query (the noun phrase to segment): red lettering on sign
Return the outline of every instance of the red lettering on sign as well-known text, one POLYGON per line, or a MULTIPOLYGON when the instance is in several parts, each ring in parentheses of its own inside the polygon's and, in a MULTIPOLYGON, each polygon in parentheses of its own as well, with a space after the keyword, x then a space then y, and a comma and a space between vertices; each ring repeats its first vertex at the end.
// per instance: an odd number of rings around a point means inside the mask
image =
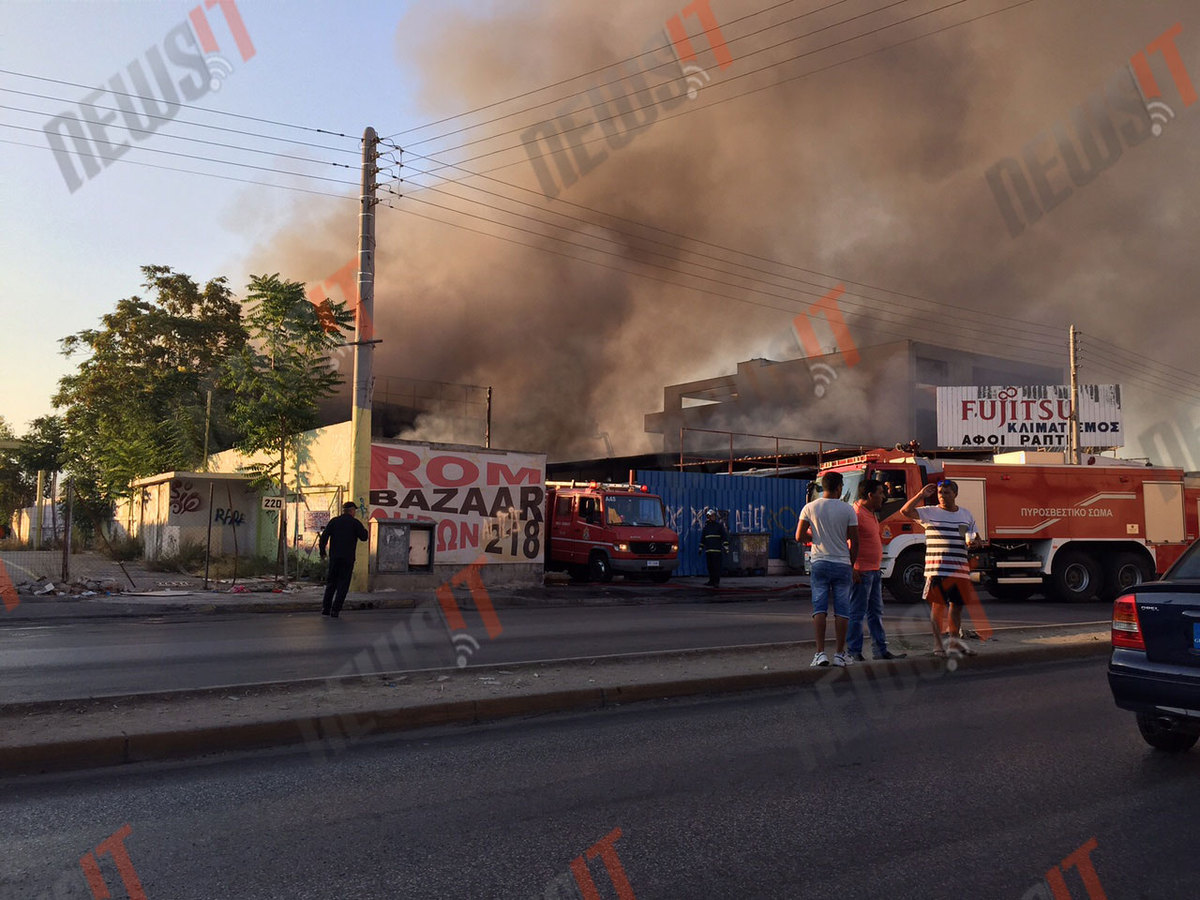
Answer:
POLYGON ((506 484, 511 485, 518 485, 524 482, 531 484, 540 484, 542 480, 541 472, 537 469, 532 467, 520 467, 515 474, 505 463, 488 462, 486 466, 487 480, 488 485, 506 484))
POLYGON ((426 472, 429 479, 433 484, 442 487, 461 487, 476 482, 479 476, 479 469, 474 463, 467 459, 454 456, 438 456, 433 458, 427 463, 426 472), (459 474, 453 478, 447 475, 446 470, 447 466, 458 466, 459 474))
POLYGON ((422 484, 415 474, 419 469, 421 464, 420 456, 410 451, 394 447, 377 447, 372 450, 372 473, 379 472, 381 483, 375 484, 372 478, 372 488, 384 489, 389 487, 391 479, 395 478, 404 488, 421 488, 422 484))

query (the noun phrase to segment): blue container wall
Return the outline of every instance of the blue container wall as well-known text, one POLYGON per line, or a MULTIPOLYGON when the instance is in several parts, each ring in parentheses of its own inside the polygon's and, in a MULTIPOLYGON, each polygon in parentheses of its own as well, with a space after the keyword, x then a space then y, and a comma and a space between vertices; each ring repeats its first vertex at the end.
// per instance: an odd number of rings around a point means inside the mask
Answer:
POLYGON ((662 498, 667 512, 667 524, 680 535, 678 575, 707 574, 699 551, 699 540, 704 521, 704 510, 709 507, 728 512, 726 525, 730 533, 766 533, 770 535, 769 558, 781 558, 783 538, 794 536, 798 515, 804 504, 809 484, 808 480, 654 471, 637 471, 636 479, 662 498))

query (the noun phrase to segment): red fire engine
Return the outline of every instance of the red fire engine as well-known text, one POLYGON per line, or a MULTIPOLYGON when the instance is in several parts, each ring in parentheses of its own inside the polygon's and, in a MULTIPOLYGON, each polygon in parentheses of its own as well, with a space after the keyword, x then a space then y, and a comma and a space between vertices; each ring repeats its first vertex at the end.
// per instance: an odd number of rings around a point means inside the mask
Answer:
POLYGON ((880 450, 826 464, 820 471, 840 471, 845 479, 844 498, 855 499, 859 483, 866 478, 881 480, 885 487, 885 502, 879 513, 884 547, 882 574, 892 594, 902 602, 916 602, 923 588, 924 536, 921 525, 899 515, 900 507, 926 484, 949 478, 959 485, 958 504, 973 513, 984 548, 972 558, 975 576, 996 597, 1020 598, 1043 592, 1060 599, 1083 600, 1096 596, 1111 598, 1125 588, 1160 575, 1196 536, 1200 483, 1179 469, 1144 466, 1102 457, 1090 457, 1087 465, 1066 464, 1060 453, 1003 453, 988 461, 938 460, 920 457, 903 450, 880 450))
POLYGON ((565 482, 548 482, 546 570, 567 570, 574 580, 610 581, 614 574, 645 576, 656 582, 666 582, 677 565, 678 534, 666 526, 665 512, 661 498, 639 485, 565 482))

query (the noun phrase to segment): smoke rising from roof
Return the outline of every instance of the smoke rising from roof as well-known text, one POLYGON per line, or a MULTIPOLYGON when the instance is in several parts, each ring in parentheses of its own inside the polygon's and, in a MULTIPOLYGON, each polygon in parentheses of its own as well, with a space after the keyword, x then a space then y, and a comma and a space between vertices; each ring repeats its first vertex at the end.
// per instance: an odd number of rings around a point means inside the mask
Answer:
MULTIPOLYGON (((1200 205, 1192 200, 1200 105, 1186 107, 1161 54, 1147 56, 1175 117, 1161 137, 1124 146, 1121 158, 1085 184, 1072 185, 1062 159, 1045 167, 1046 177, 1068 196, 1013 237, 984 175, 1005 156, 1026 165, 1023 150, 1032 145, 1044 163, 1055 156, 1054 128, 1069 128, 1073 109, 1102 98, 1130 59, 1178 21, 1181 58, 1200 85, 1200 24, 1188 2, 1107 0, 1034 3, 772 87, 768 85, 1006 5, 1011 0, 979 0, 787 63, 782 60, 933 8, 932 0, 918 0, 756 55, 751 52, 883 5, 854 0, 741 41, 738 36, 825 5, 808 0, 741 22, 757 4, 712 0, 734 62, 721 69, 693 18, 685 21, 708 79, 694 100, 675 98, 687 84, 661 87, 658 117, 642 130, 546 158, 541 179, 520 145, 521 132, 562 112, 565 86, 470 117, 477 122, 550 98, 559 102, 462 134, 417 144, 461 122, 398 137, 408 169, 395 210, 379 209, 376 287, 376 373, 495 386, 493 445, 548 450, 554 459, 603 455, 606 431, 619 453, 657 449, 657 438, 642 433, 642 415, 661 408, 663 385, 734 371, 737 361, 791 349, 790 320, 839 280, 883 286, 907 296, 851 286, 842 307, 859 346, 905 337, 1065 367, 1067 324, 1084 332, 1083 381, 1126 382, 1126 433, 1134 438, 1158 421, 1173 422, 1194 407, 1128 359, 1113 357, 1088 336, 1117 343, 1154 360, 1194 370, 1188 339, 1195 313, 1187 295, 1200 274, 1192 247, 1200 205), (581 224, 414 173, 434 167, 417 153, 452 162, 500 148, 512 149, 462 165, 475 171, 510 163, 492 174, 532 194, 447 169, 442 175, 586 220, 581 224), (829 274, 824 278, 754 259, 739 269, 725 252, 693 244, 691 254, 635 239, 625 232, 681 243, 567 204, 579 204, 672 232, 829 274), (589 251, 424 205, 425 200, 597 248, 589 251), (480 206, 481 202, 586 232, 573 235, 480 206), (418 216, 453 220, 488 235, 440 225, 418 216), (455 151, 449 147, 512 129, 517 131, 455 151), (549 170, 558 198, 543 197, 549 170), (559 160, 579 175, 567 184, 559 160)), ((395 29, 398 61, 419 84, 425 120, 492 102, 635 54, 658 38, 676 6, 628 1, 600 4, 567 1, 551 4, 494 4, 484 10, 418 4, 395 29)), ((321 280, 354 254, 352 219, 343 206, 326 224, 285 230, 263 254, 289 277, 321 280)), ((809 435, 815 428, 788 411, 740 422, 747 431, 809 435)), ((575 123, 587 122, 592 102, 615 89, 602 85, 575 103, 575 123)), ((846 424, 871 414, 866 384, 857 411, 838 411, 846 424)), ((1114 124, 1134 127, 1137 115, 1108 108, 1114 124)), ((571 83, 575 90, 613 78, 604 73, 571 83)), ((582 133, 585 141, 606 136, 598 123, 582 133)), ((849 380, 838 388, 839 402, 852 404, 849 380)), ((638 88, 626 67, 626 91, 638 88)))

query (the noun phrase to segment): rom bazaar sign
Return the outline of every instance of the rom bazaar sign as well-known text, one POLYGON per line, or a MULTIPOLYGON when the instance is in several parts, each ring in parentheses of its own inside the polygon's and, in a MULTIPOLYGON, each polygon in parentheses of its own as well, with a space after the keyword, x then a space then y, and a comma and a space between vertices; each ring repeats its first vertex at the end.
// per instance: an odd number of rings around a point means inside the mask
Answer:
POLYGON ((381 519, 434 523, 434 564, 507 563, 541 562, 543 553, 545 490, 545 454, 478 450, 414 443, 410 444, 372 444, 369 515, 381 519))
MULTIPOLYGON (((938 446, 944 448, 990 447, 1002 449, 1067 449, 1069 445, 1070 387, 1061 385, 937 387, 938 446)), ((1114 448, 1124 446, 1119 385, 1079 385, 1079 439, 1081 447, 1114 448)))

